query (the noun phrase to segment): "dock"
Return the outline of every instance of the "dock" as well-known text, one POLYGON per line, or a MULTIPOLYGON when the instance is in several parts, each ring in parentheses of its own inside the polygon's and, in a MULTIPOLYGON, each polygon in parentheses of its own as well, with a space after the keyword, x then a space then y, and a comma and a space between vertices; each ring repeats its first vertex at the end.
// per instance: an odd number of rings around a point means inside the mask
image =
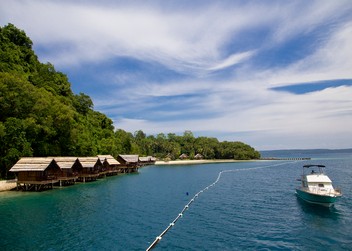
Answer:
POLYGON ((281 158, 275 157, 266 157, 259 159, 262 160, 281 160, 288 161, 293 160, 291 161, 296 161, 311 160, 311 158, 309 157, 279 157, 281 158))

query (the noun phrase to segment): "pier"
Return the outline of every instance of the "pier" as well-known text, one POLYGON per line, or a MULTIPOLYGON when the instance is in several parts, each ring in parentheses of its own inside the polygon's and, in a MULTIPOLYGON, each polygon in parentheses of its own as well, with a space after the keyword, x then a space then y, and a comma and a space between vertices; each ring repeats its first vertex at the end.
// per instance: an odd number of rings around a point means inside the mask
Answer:
POLYGON ((280 158, 274 157, 265 157, 260 159, 261 160, 278 160, 291 161, 289 160, 296 161, 311 160, 311 158, 309 157, 285 157, 281 158, 280 156, 280 158))

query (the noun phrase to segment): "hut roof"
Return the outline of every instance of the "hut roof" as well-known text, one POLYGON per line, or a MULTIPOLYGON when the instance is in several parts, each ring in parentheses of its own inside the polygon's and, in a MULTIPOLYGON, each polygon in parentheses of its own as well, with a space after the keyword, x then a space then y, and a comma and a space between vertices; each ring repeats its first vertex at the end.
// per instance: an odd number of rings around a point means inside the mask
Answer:
POLYGON ((54 157, 54 159, 58 165, 61 169, 68 169, 72 168, 72 167, 75 163, 78 158, 76 157, 54 157))
POLYGON ((23 157, 9 170, 12 172, 31 171, 45 171, 53 161, 56 162, 52 159, 54 158, 40 157, 23 157))
POLYGON ((151 156, 146 156, 148 157, 139 157, 139 161, 144 162, 152 162, 156 160, 156 158, 151 156))
POLYGON ((93 168, 96 164, 101 165, 101 162, 99 158, 97 157, 78 157, 79 162, 81 163, 83 168, 93 168))
POLYGON ((131 163, 138 163, 139 156, 137 155, 119 155, 119 157, 120 157, 125 161, 131 163))
POLYGON ((150 159, 149 157, 139 157, 139 161, 143 162, 147 162, 151 160, 150 159))
POLYGON ((203 155, 199 153, 195 155, 194 158, 198 159, 202 159, 203 157, 203 155))
POLYGON ((98 157, 102 163, 103 162, 106 160, 109 165, 117 165, 121 164, 112 156, 110 155, 98 155, 98 157))

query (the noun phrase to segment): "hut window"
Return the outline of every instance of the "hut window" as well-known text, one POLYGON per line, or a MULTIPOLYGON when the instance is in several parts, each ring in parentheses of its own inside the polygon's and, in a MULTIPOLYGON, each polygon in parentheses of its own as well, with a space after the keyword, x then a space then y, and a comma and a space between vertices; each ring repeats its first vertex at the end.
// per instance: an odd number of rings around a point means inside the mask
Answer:
POLYGON ((318 184, 319 187, 324 187, 324 184, 318 184))

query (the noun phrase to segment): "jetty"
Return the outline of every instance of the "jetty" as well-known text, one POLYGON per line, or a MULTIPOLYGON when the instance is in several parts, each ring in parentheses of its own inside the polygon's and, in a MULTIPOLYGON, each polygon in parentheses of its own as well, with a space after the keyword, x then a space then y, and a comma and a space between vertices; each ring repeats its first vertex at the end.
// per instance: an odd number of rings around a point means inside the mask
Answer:
POLYGON ((291 160, 293 161, 298 160, 311 160, 311 158, 309 157, 279 157, 281 158, 275 157, 264 157, 259 160, 286 160, 284 161, 291 160))
POLYGON ((78 182, 88 182, 109 176, 125 173, 133 173, 138 172, 138 168, 145 165, 155 164, 155 158, 151 157, 142 158, 141 161, 139 155, 118 155, 118 161, 110 155, 99 155, 94 157, 23 157, 8 171, 15 173, 16 177, 16 186, 17 190, 28 191, 41 191, 49 189, 53 189, 54 186, 63 186, 72 185, 78 182))

